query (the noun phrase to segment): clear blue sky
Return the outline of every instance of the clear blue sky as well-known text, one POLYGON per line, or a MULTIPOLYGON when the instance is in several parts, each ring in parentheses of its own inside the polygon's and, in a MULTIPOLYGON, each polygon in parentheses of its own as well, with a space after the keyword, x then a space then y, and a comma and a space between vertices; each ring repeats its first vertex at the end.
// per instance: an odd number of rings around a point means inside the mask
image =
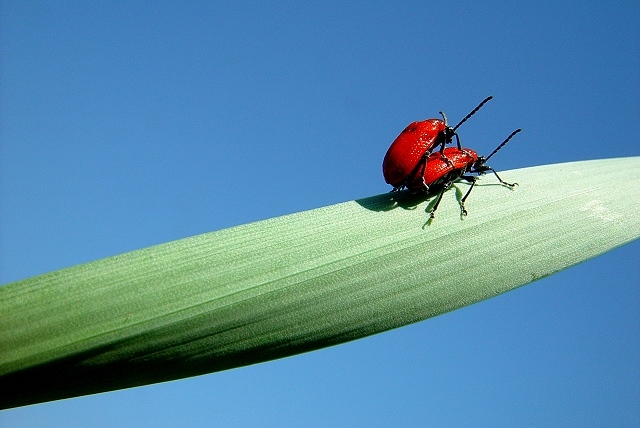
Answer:
MULTIPOLYGON (((578 160, 640 155, 640 3, 635 1, 550 2, 332 2, 205 2, 201 1, 41 2, 4 0, 0 2, 0 283, 4 284, 57 269, 204 232, 390 191, 381 174, 381 161, 389 144, 410 121, 435 117, 440 109, 455 123, 488 94, 496 97, 460 130, 464 144, 486 154, 516 127, 524 131, 491 162, 499 170, 578 160)), ((348 344, 264 364, 174 382, 15 409, 0 413, 0 427, 350 426, 640 426, 640 240, 602 256, 512 292, 436 318, 348 344)))

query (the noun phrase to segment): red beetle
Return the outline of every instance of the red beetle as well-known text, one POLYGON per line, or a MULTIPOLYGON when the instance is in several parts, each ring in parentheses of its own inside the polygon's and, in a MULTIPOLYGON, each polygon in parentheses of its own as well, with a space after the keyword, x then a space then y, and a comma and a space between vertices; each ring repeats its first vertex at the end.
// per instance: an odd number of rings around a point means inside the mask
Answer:
MULTIPOLYGON (((479 157, 475 151, 467 148, 461 149, 455 147, 445 148, 444 153, 445 159, 442 158, 439 153, 432 154, 427 160, 427 165, 424 171, 424 183, 432 190, 440 190, 437 200, 430 213, 430 218, 434 218, 434 214, 445 192, 456 180, 463 179, 471 183, 471 186, 460 202, 462 216, 467 214, 464 204, 475 184, 478 176, 484 174, 489 171, 493 172, 500 183, 511 188, 515 187, 518 183, 508 183, 501 179, 495 170, 486 164, 487 160, 499 150, 515 135, 521 131, 520 128, 513 132, 487 157, 481 156, 479 157), (464 174, 478 174, 476 175, 466 175, 464 174)), ((414 187, 409 190, 419 190, 422 186, 418 183, 414 183, 414 187)))
POLYGON ((405 187, 414 189, 421 187, 428 191, 428 187, 422 178, 428 158, 436 147, 440 145, 440 157, 445 156, 444 151, 446 144, 450 143, 455 135, 457 141, 458 149, 462 149, 456 129, 474 114, 487 102, 493 97, 489 96, 484 100, 461 121, 453 128, 448 126, 446 116, 441 112, 443 119, 430 119, 414 122, 407 126, 394 141, 388 150, 383 161, 383 174, 386 182, 394 187, 394 191, 405 187))

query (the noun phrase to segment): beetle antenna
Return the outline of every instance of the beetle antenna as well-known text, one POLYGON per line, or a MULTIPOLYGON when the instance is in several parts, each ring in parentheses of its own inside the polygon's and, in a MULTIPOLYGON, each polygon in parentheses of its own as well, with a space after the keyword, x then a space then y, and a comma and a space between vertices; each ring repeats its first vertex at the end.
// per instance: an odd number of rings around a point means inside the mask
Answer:
POLYGON ((448 124, 447 118, 444 112, 442 111, 439 112, 440 114, 443 118, 445 126, 449 125, 448 124))
POLYGON ((470 118, 472 116, 490 100, 494 97, 490 96, 485 99, 464 118, 453 128, 454 131, 470 118))
POLYGON ((502 148, 510 139, 518 133, 521 132, 521 129, 514 130, 489 156, 488 155, 485 159, 485 162, 492 156, 502 148))

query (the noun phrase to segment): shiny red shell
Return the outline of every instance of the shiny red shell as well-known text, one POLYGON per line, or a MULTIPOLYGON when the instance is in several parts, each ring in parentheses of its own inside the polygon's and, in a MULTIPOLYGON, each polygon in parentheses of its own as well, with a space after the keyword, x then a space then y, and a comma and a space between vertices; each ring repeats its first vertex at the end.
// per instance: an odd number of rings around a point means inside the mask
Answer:
POLYGON ((439 144, 445 136, 444 132, 447 126, 442 119, 429 119, 424 121, 413 122, 406 127, 394 141, 389 148, 383 160, 383 174, 386 182, 396 188, 404 186, 412 188, 422 184, 421 171, 418 167, 426 152, 431 150, 439 144))
MULTIPOLYGON (((423 176, 425 184, 430 187, 436 185, 444 184, 444 182, 460 176, 465 172, 460 170, 462 170, 472 166, 478 159, 477 153, 473 150, 465 148, 461 150, 456 147, 444 148, 443 154, 446 159, 441 156, 440 152, 433 153, 428 157, 423 176), (454 177, 449 173, 454 173, 454 177)), ((418 183, 414 183, 410 190, 420 190, 423 184, 422 181, 418 183)))

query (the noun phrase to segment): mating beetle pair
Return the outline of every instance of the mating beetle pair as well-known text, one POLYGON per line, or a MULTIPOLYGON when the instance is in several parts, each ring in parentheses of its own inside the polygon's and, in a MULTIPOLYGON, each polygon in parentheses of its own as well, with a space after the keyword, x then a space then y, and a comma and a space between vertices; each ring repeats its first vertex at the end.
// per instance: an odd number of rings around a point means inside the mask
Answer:
POLYGON ((462 147, 456 130, 493 97, 487 97, 454 127, 448 126, 446 115, 441 111, 442 119, 428 119, 424 121, 414 122, 407 126, 391 145, 387 152, 383 161, 383 174, 386 182, 394 187, 393 191, 406 188, 414 192, 425 192, 430 193, 441 190, 430 215, 432 219, 446 189, 447 190, 456 180, 463 179, 471 183, 471 186, 460 202, 462 216, 467 214, 464 204, 475 184, 478 176, 492 171, 500 183, 510 188, 516 187, 517 183, 508 183, 502 180, 494 169, 486 164, 487 160, 505 145, 520 129, 513 132, 488 156, 480 156, 473 150, 462 147), (445 147, 452 142, 455 135, 457 147, 445 147), (439 145, 441 150, 434 153, 439 145))

